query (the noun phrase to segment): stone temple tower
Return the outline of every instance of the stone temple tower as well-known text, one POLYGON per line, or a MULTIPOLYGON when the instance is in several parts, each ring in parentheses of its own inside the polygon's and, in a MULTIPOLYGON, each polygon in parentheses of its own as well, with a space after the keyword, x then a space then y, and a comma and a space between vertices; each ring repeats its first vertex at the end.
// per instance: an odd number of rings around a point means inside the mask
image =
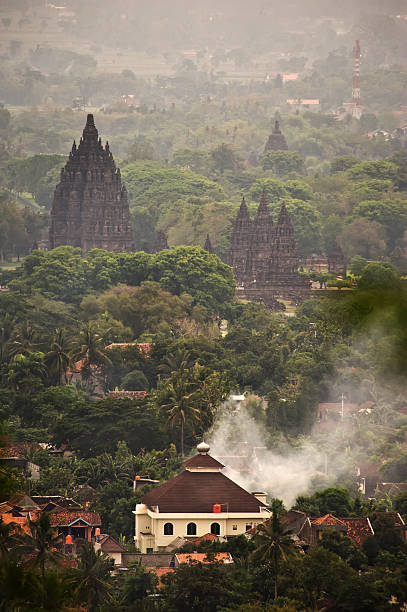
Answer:
POLYGON ((283 298, 298 302, 309 295, 310 280, 305 276, 298 273, 299 259, 293 225, 288 212, 283 202, 277 220, 274 224, 267 204, 265 193, 263 192, 255 218, 251 220, 244 198, 236 219, 232 231, 229 254, 229 263, 233 268, 238 287, 237 293, 239 298, 263 303, 268 307, 275 310, 284 309, 284 305, 278 299, 283 298))
POLYGON ((133 242, 127 191, 121 180, 120 170, 116 166, 108 143, 103 147, 94 123, 93 115, 89 113, 79 146, 74 142, 67 163, 61 171, 60 181, 55 190, 51 213, 51 221, 49 235, 49 248, 68 245, 81 248, 83 255, 95 247, 115 252, 128 252, 133 250, 133 242))
POLYGON ((265 146, 264 153, 266 153, 269 151, 273 151, 288 150, 288 146, 285 137, 280 128, 279 122, 277 119, 275 122, 274 128, 272 132, 269 137, 265 146))

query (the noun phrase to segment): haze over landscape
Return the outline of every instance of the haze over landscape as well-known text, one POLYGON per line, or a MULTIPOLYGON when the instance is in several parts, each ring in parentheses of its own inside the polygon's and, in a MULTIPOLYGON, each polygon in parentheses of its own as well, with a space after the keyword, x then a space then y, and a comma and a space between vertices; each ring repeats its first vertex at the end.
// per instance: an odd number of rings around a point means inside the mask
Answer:
POLYGON ((0 17, 0 608, 6 612, 35 611, 301 612, 311 610, 336 612, 405 610, 407 605, 407 10, 406 0, 302 0, 115 1, 69 0, 58 5, 42 0, 1 0, 0 17))

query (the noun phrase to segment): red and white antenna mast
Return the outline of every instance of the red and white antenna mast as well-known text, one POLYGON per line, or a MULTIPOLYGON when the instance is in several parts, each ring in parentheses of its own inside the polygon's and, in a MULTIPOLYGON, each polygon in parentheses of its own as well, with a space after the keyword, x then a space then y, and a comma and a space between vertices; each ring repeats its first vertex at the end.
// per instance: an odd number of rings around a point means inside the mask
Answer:
POLYGON ((362 110, 360 104, 360 57, 361 57, 359 40, 356 40, 355 50, 354 65, 353 79, 352 98, 352 114, 355 118, 359 119, 362 113, 362 110))

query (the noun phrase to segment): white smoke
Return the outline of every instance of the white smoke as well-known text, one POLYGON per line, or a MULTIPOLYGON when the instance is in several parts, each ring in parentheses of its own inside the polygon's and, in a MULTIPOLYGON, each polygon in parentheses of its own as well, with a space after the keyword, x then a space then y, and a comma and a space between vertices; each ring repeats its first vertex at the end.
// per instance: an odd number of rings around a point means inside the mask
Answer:
POLYGON ((280 451, 267 449, 266 431, 260 422, 252 418, 244 403, 239 408, 234 408, 228 403, 224 403, 208 439, 211 448, 210 454, 225 464, 226 468, 223 473, 250 492, 258 491, 264 491, 268 493, 268 501, 272 497, 282 499, 286 507, 290 508, 294 503, 298 495, 307 493, 311 488, 313 479, 319 476, 325 478, 321 472, 324 468, 325 456, 309 441, 304 441, 301 448, 295 449, 287 445, 280 451))

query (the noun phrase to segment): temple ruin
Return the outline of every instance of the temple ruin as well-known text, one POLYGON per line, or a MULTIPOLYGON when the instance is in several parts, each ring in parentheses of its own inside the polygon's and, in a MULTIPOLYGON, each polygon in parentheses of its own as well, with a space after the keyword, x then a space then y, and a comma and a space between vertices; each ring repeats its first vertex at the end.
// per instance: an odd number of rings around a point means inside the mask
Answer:
POLYGON ((133 250, 133 242, 127 191, 121 180, 120 170, 116 166, 108 143, 103 147, 94 123, 93 115, 89 114, 79 145, 74 142, 65 167, 61 169, 60 181, 55 190, 51 213, 51 222, 49 234, 49 249, 68 244, 81 249, 83 254, 94 248, 99 248, 114 252, 128 252, 133 250))

